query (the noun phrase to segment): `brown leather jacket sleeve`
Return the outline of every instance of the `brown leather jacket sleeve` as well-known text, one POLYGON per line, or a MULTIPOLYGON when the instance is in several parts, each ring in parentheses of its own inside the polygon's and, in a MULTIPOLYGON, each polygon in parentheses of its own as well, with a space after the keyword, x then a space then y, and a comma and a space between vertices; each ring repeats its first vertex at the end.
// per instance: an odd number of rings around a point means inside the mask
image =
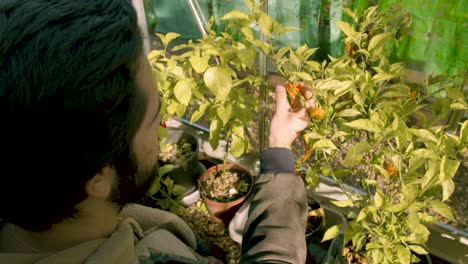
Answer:
POLYGON ((262 154, 262 172, 255 181, 249 213, 243 236, 241 263, 305 263, 306 255, 305 230, 307 215, 307 202, 304 183, 301 178, 292 173, 294 169, 294 155, 288 149, 271 149, 262 154))

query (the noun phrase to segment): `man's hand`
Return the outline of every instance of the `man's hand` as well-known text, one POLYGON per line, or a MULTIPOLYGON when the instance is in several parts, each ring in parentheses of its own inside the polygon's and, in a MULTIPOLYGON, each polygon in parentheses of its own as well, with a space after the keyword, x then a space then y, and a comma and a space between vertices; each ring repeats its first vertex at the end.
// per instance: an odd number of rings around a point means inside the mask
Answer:
MULTIPOLYGON (((289 148, 299 133, 306 127, 310 120, 306 108, 302 106, 298 98, 292 98, 293 104, 292 106, 289 104, 285 87, 281 86, 276 86, 276 110, 271 122, 270 130, 269 143, 269 148, 278 147, 289 148)), ((316 102, 312 98, 312 92, 306 89, 305 90, 305 97, 309 99, 304 103, 307 108, 313 108, 316 102)))

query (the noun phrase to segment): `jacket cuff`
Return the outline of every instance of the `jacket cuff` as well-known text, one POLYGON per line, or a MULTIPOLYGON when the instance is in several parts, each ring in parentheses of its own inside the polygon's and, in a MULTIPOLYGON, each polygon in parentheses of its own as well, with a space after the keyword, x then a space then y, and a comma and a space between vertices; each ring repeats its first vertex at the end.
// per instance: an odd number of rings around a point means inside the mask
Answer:
POLYGON ((270 148, 261 153, 260 159, 261 163, 261 173, 295 173, 295 155, 290 149, 286 148, 270 148))

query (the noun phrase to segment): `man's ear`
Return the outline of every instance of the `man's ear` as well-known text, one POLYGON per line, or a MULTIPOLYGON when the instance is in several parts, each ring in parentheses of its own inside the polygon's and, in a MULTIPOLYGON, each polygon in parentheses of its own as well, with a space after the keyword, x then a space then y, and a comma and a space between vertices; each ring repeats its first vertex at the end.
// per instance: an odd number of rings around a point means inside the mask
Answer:
POLYGON ((86 193, 90 196, 96 198, 107 199, 111 192, 114 185, 114 182, 116 177, 116 173, 114 169, 108 166, 106 166, 98 173, 86 183, 85 188, 86 193))

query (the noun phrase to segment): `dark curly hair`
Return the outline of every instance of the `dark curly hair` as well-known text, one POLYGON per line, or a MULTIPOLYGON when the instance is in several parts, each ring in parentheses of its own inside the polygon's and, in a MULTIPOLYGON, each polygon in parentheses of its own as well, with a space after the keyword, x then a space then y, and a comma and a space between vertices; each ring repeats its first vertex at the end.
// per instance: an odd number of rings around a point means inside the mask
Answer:
POLYGON ((84 189, 85 183, 106 166, 112 166, 130 152, 131 143, 142 120, 146 105, 145 97, 137 89, 135 74, 139 59, 143 54, 141 35, 137 23, 137 16, 130 0, 1 0, 0 5, 0 217, 29 231, 41 231, 49 229, 53 224, 74 216, 77 204, 87 197, 84 189))

